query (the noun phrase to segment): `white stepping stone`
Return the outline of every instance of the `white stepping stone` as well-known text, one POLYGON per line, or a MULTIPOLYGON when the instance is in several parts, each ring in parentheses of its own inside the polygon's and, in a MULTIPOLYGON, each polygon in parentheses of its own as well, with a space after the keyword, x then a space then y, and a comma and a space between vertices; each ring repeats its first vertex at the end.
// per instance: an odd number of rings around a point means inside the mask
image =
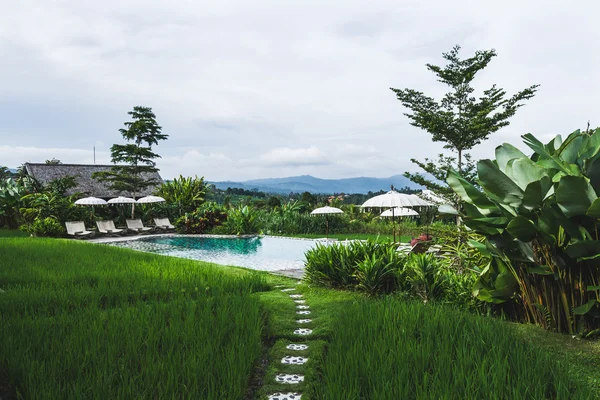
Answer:
POLYGON ((296 283, 297 285, 302 283, 302 281, 297 281, 296 283))
POLYGON ((302 395, 298 393, 293 393, 289 392, 291 393, 276 393, 269 395, 268 399, 271 400, 300 400, 302 396, 302 395))
POLYGON ((294 334, 299 335, 309 335, 312 333, 312 329, 300 328, 295 330, 294 329, 294 334))
POLYGON ((307 301, 305 300, 295 300, 293 301, 297 304, 303 304, 307 301))
POLYGON ((280 288, 285 286, 286 285, 277 284, 279 285, 274 285, 274 288, 280 288))
POLYGON ((300 365, 305 364, 308 360, 308 358, 304 357, 287 356, 282 359, 282 364, 291 365, 300 365))
POLYGON ((292 384, 296 384, 304 381, 304 376, 302 375, 282 374, 278 374, 275 379, 277 383, 292 384))
POLYGON ((290 350, 299 351, 307 350, 309 346, 305 344, 290 344, 286 346, 286 349, 290 350))
POLYGON ((297 320, 296 321, 296 322, 302 324, 309 323, 313 320, 309 319, 299 319, 297 320))
POLYGON ((303 295, 301 294, 293 294, 288 296, 291 298, 294 299, 299 299, 303 297, 303 295))
POLYGON ((280 291, 285 292, 294 291, 297 289, 293 288, 285 288, 287 289, 283 289, 280 291))
POLYGON ((299 305, 295 307, 298 309, 308 309, 311 307, 307 305, 299 305))
POLYGON ((296 314, 301 315, 308 315, 312 312, 311 311, 305 310, 300 310, 302 311, 297 311, 296 314))

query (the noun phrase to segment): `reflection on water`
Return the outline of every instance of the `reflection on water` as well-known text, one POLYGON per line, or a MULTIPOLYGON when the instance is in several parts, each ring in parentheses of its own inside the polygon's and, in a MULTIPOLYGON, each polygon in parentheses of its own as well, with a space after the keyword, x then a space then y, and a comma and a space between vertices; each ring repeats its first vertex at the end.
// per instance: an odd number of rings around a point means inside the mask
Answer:
POLYGON ((154 253, 204 261, 227 265, 235 265, 254 269, 271 271, 275 270, 304 268, 304 253, 315 245, 316 241, 266 237, 236 238, 177 237, 159 237, 157 238, 145 238, 137 240, 110 243, 114 245, 154 253))

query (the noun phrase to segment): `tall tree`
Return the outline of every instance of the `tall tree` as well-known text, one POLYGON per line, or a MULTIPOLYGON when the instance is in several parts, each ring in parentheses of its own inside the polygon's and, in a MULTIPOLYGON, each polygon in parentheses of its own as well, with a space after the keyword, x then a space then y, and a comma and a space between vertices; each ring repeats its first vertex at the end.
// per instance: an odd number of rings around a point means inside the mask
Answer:
POLYGON ((166 140, 169 136, 161 133, 163 128, 157 124, 155 115, 150 107, 136 106, 128 113, 133 120, 124 123, 125 127, 119 130, 125 140, 132 143, 122 144, 112 144, 111 149, 111 161, 116 164, 108 171, 95 173, 94 177, 101 181, 108 182, 111 189, 129 193, 134 198, 145 188, 159 184, 157 180, 149 177, 147 175, 158 171, 154 160, 161 157, 153 151, 152 146, 157 145, 160 140, 166 140))
MULTIPOLYGON (((476 51, 475 55, 464 60, 459 58, 460 46, 455 46, 449 53, 443 53, 443 58, 449 62, 445 67, 427 64, 427 68, 437 76, 439 81, 449 86, 450 90, 439 102, 421 92, 411 89, 400 89, 390 88, 405 107, 413 112, 404 114, 411 120, 411 125, 418 127, 430 133, 434 142, 446 143, 444 147, 457 153, 457 171, 463 173, 463 158, 465 151, 469 150, 509 123, 508 119, 516 113, 517 109, 523 106, 524 101, 532 98, 540 85, 533 85, 517 93, 510 97, 506 97, 506 91, 494 85, 490 88, 483 91, 483 95, 478 98, 473 96, 474 89, 471 84, 477 73, 485 68, 496 54, 495 50, 476 51)), ((417 160, 412 161, 420 165, 417 160)))

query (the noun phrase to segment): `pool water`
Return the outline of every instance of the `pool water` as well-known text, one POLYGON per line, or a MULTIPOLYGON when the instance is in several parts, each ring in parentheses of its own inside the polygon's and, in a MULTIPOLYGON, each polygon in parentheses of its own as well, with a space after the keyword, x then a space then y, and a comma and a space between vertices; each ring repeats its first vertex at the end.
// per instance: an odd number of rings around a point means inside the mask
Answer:
POLYGON ((109 244, 136 250, 227 265, 239 266, 253 269, 269 271, 304 268, 305 252, 316 245, 317 240, 309 240, 271 237, 227 238, 199 237, 169 237, 144 238, 137 240, 114 242, 109 244))

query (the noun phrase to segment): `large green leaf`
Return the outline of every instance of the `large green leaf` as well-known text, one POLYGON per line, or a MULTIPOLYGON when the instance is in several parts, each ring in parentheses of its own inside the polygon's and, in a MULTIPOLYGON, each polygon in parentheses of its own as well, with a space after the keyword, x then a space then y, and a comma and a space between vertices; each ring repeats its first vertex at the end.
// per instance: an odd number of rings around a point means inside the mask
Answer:
POLYGON ((552 187, 552 183, 551 179, 547 176, 543 176, 540 180, 534 181, 530 183, 526 186, 523 198, 522 205, 525 209, 531 211, 542 207, 544 200, 552 187))
POLYGON ((559 207, 568 218, 579 215, 585 215, 590 206, 597 198, 596 193, 586 178, 582 176, 564 176, 560 181, 556 190, 556 200, 559 207))
POLYGON ((569 135, 560 148, 557 152, 564 162, 568 164, 575 164, 577 161, 579 152, 582 147, 584 143, 585 139, 579 130, 577 130, 569 135))
POLYGON ((545 177, 548 177, 548 175, 543 167, 539 166, 528 158, 523 158, 519 159, 514 159, 508 162, 506 175, 510 178, 524 191, 528 185, 533 182, 538 181, 545 177))
POLYGON ((448 173, 447 182, 449 185, 462 200, 468 203, 472 204, 481 209, 497 209, 496 205, 483 193, 467 181, 454 170, 450 169, 448 173))
POLYGON ((584 315, 589 312, 596 303, 596 302, 595 298, 582 305, 573 309, 573 314, 578 315, 584 315))
POLYGON ((587 177, 590 179, 590 183, 597 193, 600 193, 600 153, 587 161, 585 169, 587 177))
POLYGON ((521 204, 523 196, 523 192, 516 183, 512 181, 509 177, 500 170, 497 165, 490 160, 480 160, 477 165, 479 181, 482 187, 492 200, 496 200, 511 206, 512 207, 517 207, 521 204))
POLYGON ((527 158, 527 156, 518 149, 510 144, 504 143, 500 146, 496 147, 495 151, 496 161, 500 170, 506 174, 506 167, 509 161, 513 159, 527 158))
POLYGON ((571 244, 565 248, 565 252, 571 257, 577 259, 590 259, 600 257, 600 240, 581 240, 571 244))
POLYGON ((579 153, 579 157, 585 160, 593 157, 599 153, 600 149, 600 128, 596 129, 594 133, 588 137, 588 139, 584 147, 580 149, 579 153))
POLYGON ((459 215, 461 214, 452 206, 445 204, 443 204, 438 207, 438 211, 440 214, 459 215))
POLYGON ((600 198, 595 199, 593 202, 586 212, 586 216, 587 215, 591 217, 600 218, 600 198))
POLYGON ((532 221, 523 216, 519 215, 511 220, 507 227, 507 231, 514 237, 522 241, 527 242, 531 241, 538 232, 536 227, 532 221))

